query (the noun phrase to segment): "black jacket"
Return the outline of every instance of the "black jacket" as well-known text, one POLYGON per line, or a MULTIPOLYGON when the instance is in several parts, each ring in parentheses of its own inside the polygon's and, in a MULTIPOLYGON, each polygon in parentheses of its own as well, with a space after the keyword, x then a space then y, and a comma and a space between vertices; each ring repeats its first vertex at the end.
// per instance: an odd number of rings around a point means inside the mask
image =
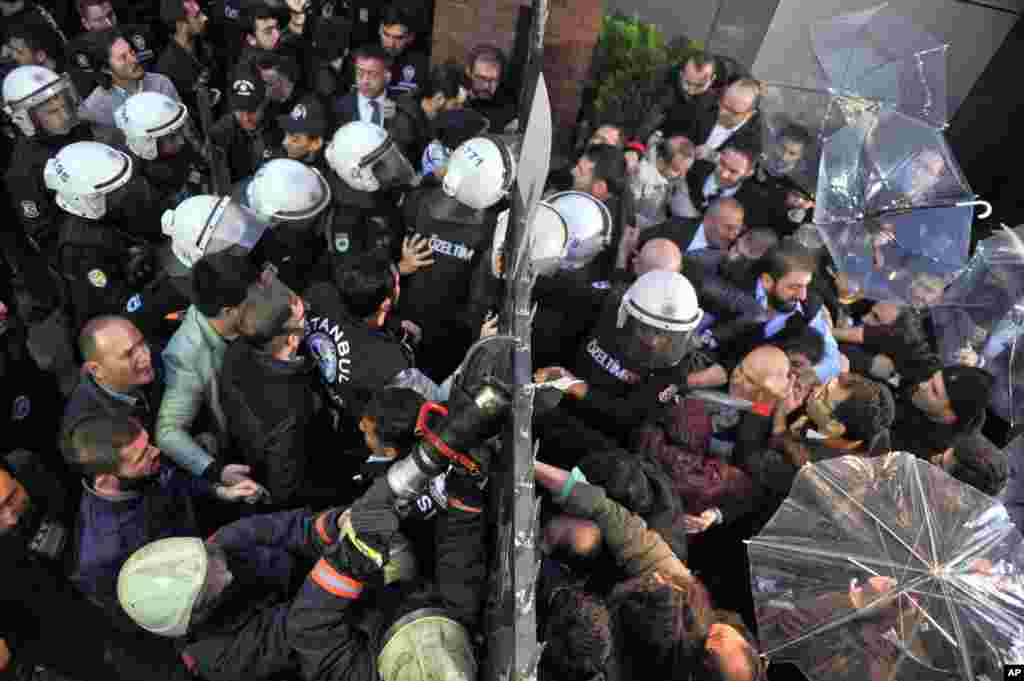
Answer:
POLYGON ((396 98, 396 114, 388 126, 390 134, 414 168, 418 168, 425 149, 433 137, 432 125, 424 112, 420 103, 421 93, 413 92, 396 98))
POLYGON ((48 160, 66 145, 81 141, 91 141, 93 136, 88 124, 81 123, 66 136, 38 136, 30 138, 19 135, 11 159, 16 159, 7 170, 5 179, 8 195, 26 233, 44 248, 55 240, 60 222, 66 214, 56 206, 53 193, 46 186, 44 180, 44 169, 48 160))
POLYGON ((507 125, 518 117, 518 104, 515 100, 514 95, 508 94, 500 85, 495 95, 491 100, 471 99, 467 101, 466 106, 478 112, 486 117, 489 123, 488 131, 492 134, 501 134, 507 125))
POLYGON ((303 357, 288 361, 277 360, 246 341, 229 344, 221 371, 220 396, 230 433, 243 462, 253 467, 254 478, 266 485, 275 503, 287 503, 298 494, 306 481, 307 460, 309 456, 307 435, 315 413, 314 391, 315 383, 312 364, 303 357))
POLYGON ((333 410, 339 413, 346 413, 353 424, 357 422, 374 392, 382 388, 400 372, 413 366, 411 354, 399 339, 382 329, 370 329, 363 320, 355 319, 347 310, 334 283, 321 282, 310 287, 303 296, 306 306, 306 345, 316 364, 319 376, 333 410))
POLYGON ((407 196, 403 210, 407 232, 417 232, 428 238, 434 261, 430 267, 413 273, 403 280, 400 307, 402 319, 411 319, 423 327, 425 337, 442 330, 449 324, 457 323, 468 300, 474 271, 479 267, 489 266, 482 257, 492 245, 496 214, 491 210, 470 216, 471 210, 464 209, 467 219, 461 222, 461 217, 442 214, 441 206, 451 206, 456 203, 438 187, 414 191, 407 196))
POLYGON ((72 393, 63 414, 60 429, 60 447, 68 447, 68 439, 78 425, 84 421, 97 416, 123 416, 135 418, 143 425, 150 434, 155 433, 155 423, 164 389, 163 370, 159 348, 153 347, 151 351, 151 359, 155 374, 154 380, 149 384, 140 388, 134 392, 134 402, 118 399, 98 385, 91 374, 84 373, 78 385, 72 393))
POLYGON ((271 158, 281 145, 283 134, 273 121, 265 118, 261 126, 255 131, 250 132, 242 129, 238 124, 233 114, 229 112, 214 123, 210 133, 211 142, 227 162, 230 180, 233 183, 252 175, 262 163, 271 158))
MULTIPOLYGON (((695 145, 699 146, 706 143, 717 122, 719 111, 719 101, 715 101, 711 106, 694 108, 692 117, 687 124, 674 130, 674 134, 681 134, 689 138, 695 145)), ((728 136, 718 149, 733 146, 751 150, 757 155, 761 152, 762 140, 762 123, 760 111, 756 111, 752 117, 737 131, 728 136)))
MULTIPOLYGON (((739 189, 732 196, 744 207, 744 221, 747 227, 768 227, 783 235, 791 231, 793 226, 787 219, 783 195, 764 189, 752 176, 743 181, 739 189)), ((715 197, 705 195, 704 190, 706 180, 716 169, 715 164, 698 159, 687 174, 687 181, 691 198, 695 207, 704 212, 715 197)))

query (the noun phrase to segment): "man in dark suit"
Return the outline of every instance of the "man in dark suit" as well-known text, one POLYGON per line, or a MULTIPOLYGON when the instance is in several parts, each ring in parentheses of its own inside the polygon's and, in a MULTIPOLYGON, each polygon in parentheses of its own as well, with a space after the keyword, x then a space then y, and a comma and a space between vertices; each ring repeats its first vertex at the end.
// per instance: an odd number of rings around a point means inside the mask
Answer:
POLYGON ((673 70, 669 77, 668 91, 661 105, 653 112, 652 120, 644 132, 642 139, 655 129, 660 129, 666 138, 681 135, 687 136, 698 119, 708 119, 709 113, 713 118, 718 92, 712 87, 717 76, 716 61, 711 55, 704 53, 697 53, 688 58, 682 66, 673 70))
POLYGON ((726 88, 716 105, 709 108, 699 109, 687 128, 675 132, 687 136, 697 147, 697 159, 715 162, 720 151, 731 146, 750 149, 755 157, 760 154, 762 139, 762 121, 757 107, 761 89, 760 83, 752 79, 740 79, 726 88))
POLYGON ((753 198, 754 184, 751 178, 755 170, 755 154, 749 148, 729 145, 720 152, 716 161, 699 160, 694 163, 687 175, 688 186, 691 199, 698 210, 705 211, 712 202, 721 197, 735 198, 749 210, 748 200, 753 198))
POLYGON ((518 119, 518 105, 515 94, 511 92, 504 81, 507 61, 503 51, 491 45, 479 45, 471 51, 466 63, 466 78, 469 89, 469 98, 466 105, 488 118, 490 132, 499 134, 518 119))
POLYGON ((666 238, 676 243, 682 253, 695 253, 706 250, 717 250, 725 253, 745 230, 743 205, 735 198, 723 197, 715 200, 708 208, 703 218, 686 219, 673 219, 644 231, 641 245, 655 238, 666 238))
POLYGON ((370 44, 357 49, 353 55, 356 83, 355 90, 336 99, 333 104, 336 128, 354 121, 363 121, 384 127, 394 117, 396 109, 395 102, 387 97, 387 90, 393 58, 379 45, 370 44))

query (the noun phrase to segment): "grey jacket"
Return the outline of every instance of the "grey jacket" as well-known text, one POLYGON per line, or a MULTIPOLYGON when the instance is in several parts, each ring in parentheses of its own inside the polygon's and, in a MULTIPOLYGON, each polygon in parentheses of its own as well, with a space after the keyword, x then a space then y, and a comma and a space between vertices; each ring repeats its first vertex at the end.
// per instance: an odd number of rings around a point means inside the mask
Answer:
POLYGON ((162 355, 165 369, 165 389, 156 424, 156 443, 175 463, 196 475, 202 475, 209 465, 214 462, 214 457, 196 442, 190 431, 201 407, 205 404, 210 408, 216 422, 218 442, 222 446, 227 443, 227 423, 219 399, 218 379, 228 344, 212 327, 208 319, 194 306, 190 306, 181 325, 171 339, 162 355))

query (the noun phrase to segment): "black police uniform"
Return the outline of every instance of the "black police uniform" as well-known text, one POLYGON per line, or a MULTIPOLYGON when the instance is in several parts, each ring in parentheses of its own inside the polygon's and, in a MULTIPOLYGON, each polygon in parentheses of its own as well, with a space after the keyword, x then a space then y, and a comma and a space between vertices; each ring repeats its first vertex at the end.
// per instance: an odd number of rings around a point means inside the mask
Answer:
POLYGON ((400 372, 413 367, 414 363, 410 349, 388 331, 368 328, 364 320, 357 319, 348 312, 334 283, 322 282, 313 285, 303 296, 306 307, 306 328, 305 343, 317 365, 321 383, 324 387, 335 422, 335 429, 353 431, 374 392, 382 388, 400 372))
POLYGON ((622 442, 633 428, 658 416, 665 406, 673 403, 673 397, 681 391, 685 392, 687 374, 700 368, 698 359, 692 354, 685 356, 678 365, 662 369, 652 369, 630 361, 626 354, 626 347, 629 340, 624 330, 618 328, 617 321, 621 296, 618 291, 606 297, 597 324, 586 336, 578 351, 573 373, 588 384, 589 391, 583 400, 562 400, 572 412, 592 427, 622 442))
POLYGON ((471 343, 474 333, 467 325, 462 314, 468 301, 475 270, 490 264, 482 257, 492 243, 497 213, 493 210, 474 211, 459 204, 436 187, 414 191, 407 196, 403 210, 407 232, 417 232, 428 239, 434 262, 431 266, 403 278, 400 304, 400 318, 415 321, 423 330, 422 346, 425 369, 435 381, 442 381, 458 364, 471 343))
POLYGON ((25 232, 39 247, 44 249, 55 240, 59 224, 64 214, 56 205, 53 193, 45 186, 44 171, 47 161, 66 145, 81 141, 90 141, 94 138, 88 125, 82 122, 66 135, 60 136, 37 135, 33 137, 18 137, 11 159, 18 159, 8 169, 5 180, 15 212, 24 228, 25 232))
POLYGON ((383 252, 394 258, 400 254, 402 233, 401 222, 396 209, 396 193, 389 191, 367 192, 352 189, 332 171, 326 176, 332 187, 333 215, 326 235, 329 260, 333 263, 349 263, 371 252, 383 252))
POLYGON ((104 314, 124 315, 138 311, 138 298, 142 282, 137 282, 138 276, 133 276, 134 263, 131 255, 133 247, 140 247, 139 242, 118 230, 110 222, 89 220, 75 215, 66 215, 60 227, 55 259, 58 269, 68 282, 68 292, 72 310, 73 330, 77 333, 85 322, 97 315, 104 314))
POLYGON ((164 244, 155 250, 154 259, 155 276, 142 288, 132 305, 136 310, 131 314, 134 322, 146 338, 169 339, 177 329, 181 316, 196 299, 193 286, 192 270, 181 263, 171 250, 170 244, 164 244))

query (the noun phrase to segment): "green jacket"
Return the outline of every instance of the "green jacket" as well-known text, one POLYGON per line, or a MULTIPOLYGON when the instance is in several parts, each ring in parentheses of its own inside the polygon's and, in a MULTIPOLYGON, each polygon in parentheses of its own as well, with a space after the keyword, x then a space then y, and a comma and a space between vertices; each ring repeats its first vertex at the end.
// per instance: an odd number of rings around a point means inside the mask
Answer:
POLYGON ((165 372, 165 388, 156 423, 156 444, 178 465, 196 475, 202 475, 216 459, 193 439, 191 429, 201 407, 205 404, 211 409, 219 431, 218 436, 221 446, 226 444, 227 424, 219 399, 218 380, 228 344, 213 328, 207 318, 194 306, 190 306, 181 325, 171 339, 163 353, 165 372))
POLYGON ((678 576, 693 580, 692 574, 657 532, 648 528, 644 520, 607 496, 604 488, 580 482, 576 484, 567 498, 562 502, 563 510, 573 515, 595 521, 602 533, 604 542, 618 564, 629 577, 643 576, 656 571, 664 577, 678 576))

